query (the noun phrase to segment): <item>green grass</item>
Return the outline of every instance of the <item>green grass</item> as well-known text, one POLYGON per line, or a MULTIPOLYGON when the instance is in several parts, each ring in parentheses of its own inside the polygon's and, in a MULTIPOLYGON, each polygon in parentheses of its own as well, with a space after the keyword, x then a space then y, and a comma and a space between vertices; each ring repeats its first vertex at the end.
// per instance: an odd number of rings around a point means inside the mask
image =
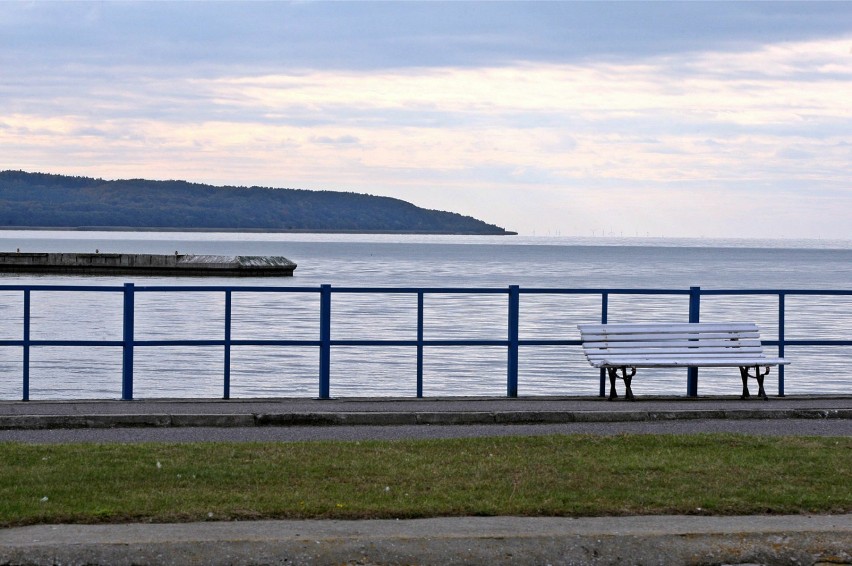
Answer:
POLYGON ((852 438, 766 437, 710 434, 681 436, 658 435, 509 437, 501 438, 379 442, 242 443, 57 445, 0 444, 0 526, 64 522, 187 521, 274 518, 401 518, 472 515, 577 516, 640 514, 698 514, 839 513, 852 511, 852 438))

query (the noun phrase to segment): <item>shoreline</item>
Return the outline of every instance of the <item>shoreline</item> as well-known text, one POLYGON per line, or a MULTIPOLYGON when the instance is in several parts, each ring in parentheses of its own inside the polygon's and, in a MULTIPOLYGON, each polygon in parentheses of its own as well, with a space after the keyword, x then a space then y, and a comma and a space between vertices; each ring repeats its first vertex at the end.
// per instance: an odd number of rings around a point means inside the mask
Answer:
POLYGON ((377 234, 400 235, 437 235, 460 236, 518 236, 517 232, 508 231, 500 232, 458 232, 399 230, 394 231, 388 230, 299 229, 234 228, 180 227, 138 227, 104 226, 53 227, 45 226, 0 226, 0 231, 68 231, 91 232, 186 232, 209 233, 265 233, 284 234, 288 233, 301 234, 377 234))

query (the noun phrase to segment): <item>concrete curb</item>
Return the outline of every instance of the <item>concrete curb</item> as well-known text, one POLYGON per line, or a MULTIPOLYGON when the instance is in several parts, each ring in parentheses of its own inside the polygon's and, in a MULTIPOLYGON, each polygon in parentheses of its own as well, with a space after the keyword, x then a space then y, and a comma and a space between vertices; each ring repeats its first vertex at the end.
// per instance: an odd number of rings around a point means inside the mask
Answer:
POLYGON ((829 516, 779 516, 731 517, 671 516, 592 518, 467 517, 407 520, 214 522, 178 524, 80 525, 46 525, 0 530, 0 564, 128 565, 133 564, 167 565, 318 564, 591 564, 679 565, 684 564, 852 564, 852 515, 829 516))
POLYGON ((619 422, 724 419, 736 420, 755 419, 852 419, 852 409, 790 408, 772 409, 747 409, 669 410, 661 411, 625 410, 611 411, 604 410, 586 411, 437 411, 433 412, 365 411, 204 414, 184 414, 156 413, 136 414, 42 415, 36 414, 0 415, 0 430, 20 430, 98 428, 167 427, 252 427, 275 426, 363 426, 516 424, 546 424, 592 422, 619 422))

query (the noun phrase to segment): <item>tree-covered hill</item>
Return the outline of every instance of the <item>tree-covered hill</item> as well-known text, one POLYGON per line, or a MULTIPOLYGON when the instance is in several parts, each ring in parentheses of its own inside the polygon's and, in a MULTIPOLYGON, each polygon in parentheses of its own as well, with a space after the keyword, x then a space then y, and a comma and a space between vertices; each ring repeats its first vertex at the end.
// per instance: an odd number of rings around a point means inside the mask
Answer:
POLYGON ((456 213, 423 209, 398 199, 345 192, 249 187, 219 187, 182 181, 110 180, 17 171, 1 171, 0 176, 0 227, 171 229, 205 230, 256 230, 285 231, 480 234, 512 234, 502 228, 456 213))

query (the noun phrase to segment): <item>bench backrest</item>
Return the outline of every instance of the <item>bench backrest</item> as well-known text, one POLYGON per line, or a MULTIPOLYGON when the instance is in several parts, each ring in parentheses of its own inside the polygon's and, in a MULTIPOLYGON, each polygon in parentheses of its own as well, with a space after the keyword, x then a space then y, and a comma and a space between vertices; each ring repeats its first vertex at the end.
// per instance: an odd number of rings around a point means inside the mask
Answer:
POLYGON ((693 323, 647 324, 579 324, 584 352, 591 363, 614 359, 623 359, 627 357, 647 359, 690 359, 736 357, 763 358, 764 354, 756 324, 750 323, 693 323))

